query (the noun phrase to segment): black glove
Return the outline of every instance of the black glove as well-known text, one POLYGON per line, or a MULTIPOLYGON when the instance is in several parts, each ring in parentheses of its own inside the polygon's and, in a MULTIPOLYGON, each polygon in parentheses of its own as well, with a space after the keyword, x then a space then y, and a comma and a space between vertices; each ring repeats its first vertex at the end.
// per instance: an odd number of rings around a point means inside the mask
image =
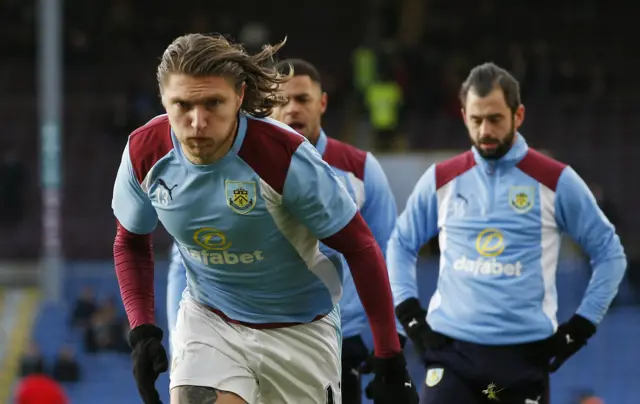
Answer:
MULTIPOLYGON (((369 374, 373 373, 374 369, 375 355, 373 349, 367 357, 358 368, 358 374, 369 374)), ((398 334, 398 337, 401 347, 403 350, 406 344, 407 338, 400 334, 398 334)))
POLYGON ((155 383, 160 373, 168 371, 168 360, 166 352, 161 342, 163 334, 161 329, 153 325, 147 324, 143 324, 132 329, 129 335, 129 343, 132 349, 133 372, 139 392, 144 404, 162 404, 158 392, 155 387, 155 383))
POLYGON ((426 352, 431 349, 438 349, 445 345, 448 341, 447 337, 432 330, 426 321, 426 311, 420 305, 418 299, 414 298, 409 298, 398 305, 395 310, 396 315, 405 330, 408 338, 410 339, 420 355, 423 358, 426 352))
POLYGON ((368 384, 365 390, 366 397, 372 400, 374 404, 418 404, 419 400, 419 396, 406 368, 406 362, 403 354, 400 353, 395 356, 390 358, 373 358, 373 366, 375 375, 373 380, 368 384))
POLYGON ((588 340, 596 331, 595 325, 588 320, 581 316, 576 314, 570 318, 570 320, 560 325, 554 335, 549 338, 550 359, 549 370, 552 373, 558 370, 564 362, 586 345, 588 340))

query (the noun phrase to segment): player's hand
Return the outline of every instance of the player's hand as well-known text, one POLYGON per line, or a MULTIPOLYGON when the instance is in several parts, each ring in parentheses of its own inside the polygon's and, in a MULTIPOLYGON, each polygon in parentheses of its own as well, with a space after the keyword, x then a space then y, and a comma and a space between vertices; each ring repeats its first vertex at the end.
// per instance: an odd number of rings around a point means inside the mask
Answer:
POLYGON ((396 315, 405 330, 407 336, 412 342, 422 359, 428 350, 442 348, 448 341, 447 337, 432 330, 426 321, 426 311, 420 305, 418 299, 414 298, 409 298, 398 305, 395 310, 396 315))
MULTIPOLYGON (((374 368, 375 356, 374 351, 371 351, 369 355, 361 364, 358 369, 358 373, 362 375, 363 374, 370 374, 374 372, 374 368)), ((400 343, 401 348, 405 348, 407 338, 400 334, 398 334, 398 338, 400 343)))
POLYGON ((596 326, 588 320, 581 316, 576 314, 567 322, 559 325, 556 333, 548 340, 550 352, 550 356, 549 371, 552 373, 558 370, 564 362, 576 353, 587 344, 588 339, 596 332, 596 326))
POLYGON ((418 404, 419 398, 415 385, 412 382, 406 367, 406 362, 403 354, 400 353, 395 356, 390 358, 373 358, 374 378, 367 386, 365 390, 366 397, 374 402, 374 404, 418 404))
POLYGON ((166 352, 161 342, 163 334, 161 329, 153 325, 148 324, 144 324, 134 328, 129 335, 129 343, 132 349, 133 372, 139 392, 144 404, 162 404, 158 392, 155 387, 155 383, 160 373, 162 373, 168 370, 168 360, 166 352))

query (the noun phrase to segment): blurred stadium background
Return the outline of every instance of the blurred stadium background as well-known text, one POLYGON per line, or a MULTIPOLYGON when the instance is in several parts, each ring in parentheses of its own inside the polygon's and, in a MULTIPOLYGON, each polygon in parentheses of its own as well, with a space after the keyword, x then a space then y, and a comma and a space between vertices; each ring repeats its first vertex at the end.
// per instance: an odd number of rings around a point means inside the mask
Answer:
MULTIPOLYGON (((157 96, 155 68, 162 51, 174 37, 189 32, 222 32, 244 43, 250 50, 289 36, 281 56, 305 58, 318 66, 330 101, 324 124, 328 134, 375 152, 390 178, 400 209, 418 177, 428 165, 469 147, 467 136, 458 114, 457 89, 472 66, 490 60, 510 69, 521 82, 527 116, 523 131, 530 144, 574 166, 590 185, 605 211, 618 227, 630 259, 630 267, 619 296, 592 343, 552 377, 554 404, 579 403, 578 395, 589 391, 612 404, 640 404, 640 311, 638 295, 639 188, 640 160, 635 156, 640 147, 637 74, 640 57, 637 23, 640 7, 636 1, 547 0, 508 2, 496 0, 424 0, 222 1, 186 0, 178 3, 158 0, 0 0, 1 55, 0 72, 0 119, 3 129, 0 153, 0 403, 11 403, 12 390, 22 375, 43 370, 61 378, 73 404, 139 403, 123 338, 127 331, 112 263, 111 251, 115 228, 110 206, 113 182, 128 132, 162 111, 157 96)), ((566 319, 578 304, 589 277, 588 259, 568 240, 559 272, 560 320, 566 319)), ((157 233, 157 318, 164 324, 167 257, 171 241, 161 228, 157 233)), ((427 249, 419 271, 422 295, 426 300, 435 287, 437 256, 427 249)), ((168 378, 165 374, 158 383, 168 404, 168 378)), ((412 356, 414 380, 421 382, 424 374, 412 356)))

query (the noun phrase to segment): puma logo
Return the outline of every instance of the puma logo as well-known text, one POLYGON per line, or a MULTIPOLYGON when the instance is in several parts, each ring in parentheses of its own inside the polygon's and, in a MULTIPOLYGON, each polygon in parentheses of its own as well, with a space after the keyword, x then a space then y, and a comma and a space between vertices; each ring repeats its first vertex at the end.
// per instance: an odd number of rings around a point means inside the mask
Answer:
POLYGON ((168 186, 163 179, 158 179, 157 182, 158 184, 167 190, 169 198, 172 200, 172 190, 176 188, 177 186, 177 184, 170 188, 168 186))

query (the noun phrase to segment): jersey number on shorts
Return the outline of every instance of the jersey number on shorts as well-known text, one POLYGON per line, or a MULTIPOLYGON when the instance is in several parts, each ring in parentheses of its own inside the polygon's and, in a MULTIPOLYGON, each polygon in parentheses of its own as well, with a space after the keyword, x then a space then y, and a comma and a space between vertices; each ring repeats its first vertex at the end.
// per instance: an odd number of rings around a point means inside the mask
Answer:
POLYGON ((327 404, 334 404, 334 395, 333 390, 331 385, 327 385, 325 389, 326 403, 327 404))

